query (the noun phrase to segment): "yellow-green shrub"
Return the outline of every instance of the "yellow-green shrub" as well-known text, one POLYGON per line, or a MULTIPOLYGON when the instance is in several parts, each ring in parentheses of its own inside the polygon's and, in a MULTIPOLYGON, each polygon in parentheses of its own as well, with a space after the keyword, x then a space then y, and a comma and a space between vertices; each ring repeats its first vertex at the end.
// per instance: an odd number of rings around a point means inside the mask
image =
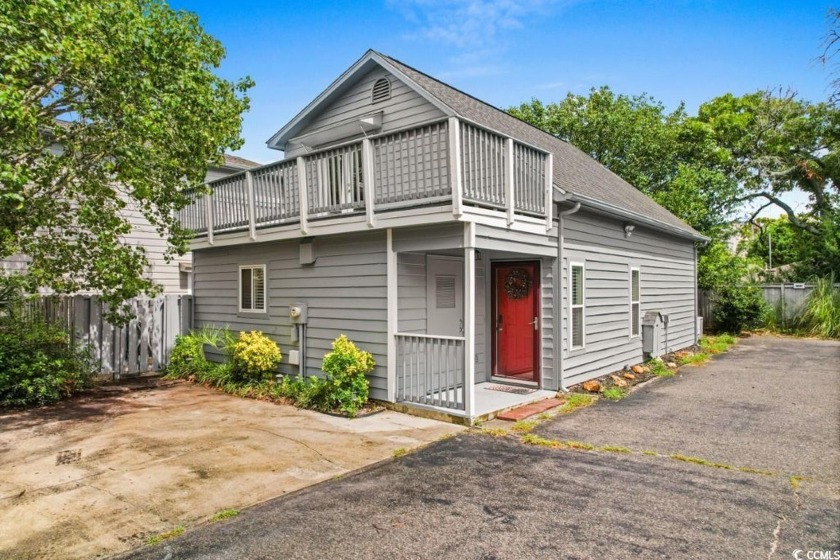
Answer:
POLYGON ((332 352, 325 355, 322 364, 322 369, 327 376, 323 406, 328 410, 338 410, 353 417, 368 399, 369 391, 369 383, 365 376, 373 371, 375 362, 371 354, 356 347, 354 343, 343 334, 332 343, 332 352))
POLYGON ((237 340, 232 343, 230 350, 233 371, 235 378, 255 381, 270 378, 281 361, 282 356, 278 345, 272 340, 259 331, 241 332, 237 340))

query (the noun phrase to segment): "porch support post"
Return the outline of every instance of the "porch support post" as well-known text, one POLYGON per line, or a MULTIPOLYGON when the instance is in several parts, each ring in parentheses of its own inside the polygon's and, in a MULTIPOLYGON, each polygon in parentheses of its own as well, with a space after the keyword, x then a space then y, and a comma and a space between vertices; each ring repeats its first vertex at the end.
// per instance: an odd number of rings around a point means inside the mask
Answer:
POLYGON ((464 400, 466 416, 470 424, 475 415, 475 342, 474 338, 475 332, 475 223, 466 221, 465 228, 464 282, 464 336, 465 340, 464 347, 464 400))
POLYGON ((452 203, 453 213, 456 218, 460 218, 462 214, 462 201, 463 195, 461 179, 461 153, 460 130, 460 121, 455 117, 448 118, 449 140, 449 149, 450 179, 452 195, 452 203))
POLYGON ((366 220, 368 227, 375 227, 376 223, 375 214, 375 196, 374 167, 372 145, 370 139, 364 138, 362 142, 362 173, 366 214, 366 220))
POLYGON ((256 240, 257 236, 256 229, 256 214, 254 189, 253 180, 253 174, 249 171, 245 171, 245 181, 248 204, 249 234, 251 240, 256 240))
POLYGON ((214 193, 212 192, 206 195, 207 226, 207 239, 209 244, 212 245, 214 244, 214 220, 213 201, 214 193))
POLYGON ((303 157, 298 157, 296 163, 298 174, 299 198, 300 232, 305 235, 308 234, 308 194, 305 161, 303 157))
POLYGON ((387 297, 387 345, 387 401, 396 403, 397 375, 396 342, 395 337, 398 325, 398 277, 397 254, 393 249, 393 229, 389 227, 386 231, 386 275, 387 297))
POLYGON ((507 216, 507 222, 508 226, 512 225, 515 220, 515 194, 514 171, 514 142, 512 138, 505 139, 505 166, 504 170, 505 172, 504 181, 507 216))

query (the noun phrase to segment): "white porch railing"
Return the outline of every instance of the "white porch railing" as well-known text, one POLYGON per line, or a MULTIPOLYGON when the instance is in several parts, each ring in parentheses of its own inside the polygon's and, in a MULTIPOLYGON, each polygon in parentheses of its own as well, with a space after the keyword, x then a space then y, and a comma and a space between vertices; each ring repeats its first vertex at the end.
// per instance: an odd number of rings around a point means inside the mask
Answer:
POLYGON ((308 233, 308 221, 350 214, 365 214, 369 226, 375 226, 377 212, 432 204, 451 203, 453 214, 460 217, 464 206, 480 206, 505 212, 509 225, 523 215, 545 218, 547 230, 551 228, 552 157, 550 153, 453 117, 410 129, 379 135, 241 172, 208 183, 210 195, 194 196, 191 203, 180 212, 182 226, 199 235, 206 235, 212 245, 214 233, 249 230, 254 240, 259 228, 299 222, 302 233, 308 233))
POLYGON ((411 402, 458 410, 465 410, 464 392, 465 388, 464 355, 465 339, 461 337, 436 336, 420 334, 396 333, 396 376, 397 380, 396 397, 398 402, 411 402))

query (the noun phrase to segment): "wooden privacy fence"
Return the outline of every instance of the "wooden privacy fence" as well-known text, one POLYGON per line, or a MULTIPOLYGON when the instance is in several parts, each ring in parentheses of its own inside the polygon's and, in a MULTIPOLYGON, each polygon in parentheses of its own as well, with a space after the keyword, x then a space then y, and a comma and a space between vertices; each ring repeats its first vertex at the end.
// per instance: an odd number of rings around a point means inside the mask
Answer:
POLYGON ((39 314, 49 321, 58 323, 72 333, 71 343, 87 345, 101 373, 111 374, 116 378, 161 370, 167 363, 177 335, 188 332, 191 327, 193 296, 183 295, 166 295, 153 298, 137 298, 129 302, 134 312, 131 320, 125 327, 115 327, 103 319, 108 307, 96 296, 56 296, 38 298, 27 303, 25 312, 39 314))
MULTIPOLYGON (((800 316, 803 311, 808 297, 816 285, 808 283, 783 283, 781 284, 764 284, 759 286, 768 305, 779 312, 779 317, 783 324, 800 316)), ((711 291, 701 289, 698 293, 698 314, 703 317, 704 330, 714 330, 713 320, 714 305, 711 291)), ((840 284, 835 284, 835 289, 840 289, 840 284)))

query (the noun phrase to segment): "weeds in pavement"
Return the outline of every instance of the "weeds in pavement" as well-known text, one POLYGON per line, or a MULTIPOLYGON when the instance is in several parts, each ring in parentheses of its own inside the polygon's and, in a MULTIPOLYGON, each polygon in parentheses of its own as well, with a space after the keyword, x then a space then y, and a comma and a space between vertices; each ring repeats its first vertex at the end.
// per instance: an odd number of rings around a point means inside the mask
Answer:
POLYGON ((683 357, 678 360, 678 365, 689 365, 693 364, 695 365, 703 363, 710 359, 710 355, 704 352, 699 352, 699 353, 688 355, 683 357))
POLYGON ((169 531, 156 535, 150 537, 146 539, 145 544, 148 546, 152 546, 157 544, 165 540, 176 537, 184 533, 185 529, 183 526, 178 526, 173 529, 169 531))
POLYGON ((597 401, 597 397, 593 395, 578 393, 571 393, 566 397, 566 401, 559 409, 559 414, 568 414, 576 410, 590 406, 597 401))
POLYGON ((538 422, 535 420, 520 420, 511 427, 511 431, 519 433, 527 433, 532 431, 537 426, 538 422))
POLYGON ((728 465, 719 463, 715 463, 701 458, 694 457, 677 454, 668 455, 673 459, 680 461, 706 466, 727 470, 731 470, 733 468, 728 465))
POLYGON ((238 516, 240 512, 235 509, 225 509, 217 512, 211 517, 211 521, 214 522, 220 521, 232 518, 238 516))
POLYGON ((628 393, 627 393, 626 389, 617 386, 613 386, 607 388, 603 390, 602 395, 606 398, 613 401, 618 401, 626 397, 628 393))
POLYGON ((675 372, 667 367, 663 361, 655 359, 648 362, 648 366, 650 369, 652 374, 658 377, 673 377, 675 374, 675 372))
POLYGON ((401 447, 394 450, 392 456, 393 454, 393 458, 399 458, 407 454, 408 450, 403 447, 401 447))

